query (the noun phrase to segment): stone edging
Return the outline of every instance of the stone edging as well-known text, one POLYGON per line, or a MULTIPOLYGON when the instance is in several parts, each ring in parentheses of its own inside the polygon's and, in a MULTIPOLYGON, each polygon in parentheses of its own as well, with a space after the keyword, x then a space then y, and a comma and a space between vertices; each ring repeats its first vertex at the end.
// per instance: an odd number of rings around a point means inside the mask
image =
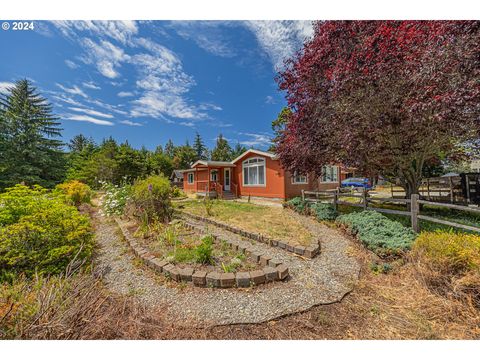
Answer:
POLYGON ((301 246, 295 246, 279 240, 272 239, 262 234, 249 232, 244 230, 219 221, 189 213, 182 210, 176 210, 177 213, 185 215, 199 221, 205 222, 219 227, 239 235, 274 247, 279 247, 279 248, 310 259, 316 257, 320 252, 320 241, 317 242, 307 247, 301 246))
MULTIPOLYGON (((234 249, 242 252, 252 260, 263 265, 263 269, 249 272, 221 273, 216 271, 210 272, 200 271, 196 271, 192 268, 181 268, 174 265, 165 260, 160 260, 139 244, 122 224, 119 219, 115 217, 116 222, 122 232, 123 236, 136 256, 140 258, 146 265, 156 272, 160 273, 174 281, 181 282, 193 282, 193 286, 220 288, 243 287, 257 286, 266 283, 277 281, 282 281, 288 278, 289 274, 289 269, 282 263, 268 256, 262 255, 255 252, 250 248, 231 240, 219 239, 216 235, 212 235, 216 241, 223 240, 234 249)), ((199 231, 193 225, 186 223, 186 227, 199 231)))

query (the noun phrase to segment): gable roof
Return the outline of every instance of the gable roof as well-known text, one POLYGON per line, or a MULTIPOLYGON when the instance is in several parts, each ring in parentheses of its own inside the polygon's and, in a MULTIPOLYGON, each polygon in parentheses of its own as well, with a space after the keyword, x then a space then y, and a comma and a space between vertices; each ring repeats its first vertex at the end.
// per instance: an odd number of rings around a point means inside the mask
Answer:
POLYGON ((258 150, 253 149, 249 149, 232 161, 232 164, 236 163, 239 160, 248 154, 252 153, 255 154, 263 156, 269 157, 272 159, 277 159, 276 154, 269 152, 258 150))
POLYGON ((198 160, 190 166, 193 168, 198 165, 211 166, 222 166, 229 167, 233 165, 233 163, 232 162, 224 161, 212 161, 202 160, 198 160))

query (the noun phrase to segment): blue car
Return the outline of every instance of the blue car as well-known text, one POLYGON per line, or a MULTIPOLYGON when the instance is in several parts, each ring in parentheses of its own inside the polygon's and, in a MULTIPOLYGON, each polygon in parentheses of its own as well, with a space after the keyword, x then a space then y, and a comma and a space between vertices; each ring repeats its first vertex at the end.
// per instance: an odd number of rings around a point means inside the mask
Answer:
POLYGON ((371 181, 367 178, 350 178, 343 180, 341 183, 341 187, 344 188, 351 188, 358 189, 363 188, 361 189, 369 190, 373 188, 372 185, 371 181))

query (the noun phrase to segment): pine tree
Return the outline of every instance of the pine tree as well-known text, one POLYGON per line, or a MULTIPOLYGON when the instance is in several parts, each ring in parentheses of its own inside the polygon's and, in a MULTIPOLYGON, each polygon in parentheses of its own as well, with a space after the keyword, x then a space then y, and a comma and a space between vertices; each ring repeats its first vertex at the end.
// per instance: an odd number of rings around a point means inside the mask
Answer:
POLYGON ((22 182, 30 185, 37 184, 50 187, 63 179, 65 172, 65 156, 61 149, 63 143, 58 139, 61 135, 59 119, 52 114, 52 106, 36 90, 27 79, 16 82, 12 88, 8 89, 8 93, 0 96, 0 188, 10 186, 22 182))
POLYGON ((75 152, 79 153, 87 149, 87 148, 91 148, 95 146, 94 140, 92 138, 88 138, 86 137, 82 134, 78 134, 73 137, 68 144, 69 149, 73 152, 75 152))
POLYGON ((164 152, 167 156, 173 159, 173 158, 175 154, 175 146, 172 140, 170 138, 165 146, 164 151, 164 152))
POLYGON ((208 152, 206 146, 205 146, 201 137, 199 133, 197 131, 193 145, 193 149, 195 150, 196 156, 196 160, 206 160, 208 155, 208 152))
POLYGON ((212 151, 211 155, 211 159, 215 161, 230 161, 233 159, 233 155, 232 150, 228 142, 223 136, 224 135, 220 134, 219 135, 217 139, 215 148, 212 151))
POLYGON ((239 143, 238 142, 233 150, 232 155, 233 160, 242 154, 246 151, 247 151, 247 148, 239 143))

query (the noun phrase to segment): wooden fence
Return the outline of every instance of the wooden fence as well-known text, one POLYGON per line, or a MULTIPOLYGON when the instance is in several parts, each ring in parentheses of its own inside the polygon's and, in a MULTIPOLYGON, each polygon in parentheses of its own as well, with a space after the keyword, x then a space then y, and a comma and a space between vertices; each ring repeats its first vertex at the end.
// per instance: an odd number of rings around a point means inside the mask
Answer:
POLYGON ((410 199, 390 198, 373 197, 369 196, 367 192, 363 192, 359 194, 344 193, 337 191, 302 191, 302 200, 309 202, 325 202, 332 203, 336 211, 339 205, 345 205, 363 208, 365 210, 372 210, 383 213, 407 216, 411 218, 411 226, 415 232, 419 232, 420 228, 419 219, 441 224, 470 231, 480 232, 480 227, 466 225, 450 221, 439 219, 421 214, 420 204, 441 207, 480 214, 480 208, 435 202, 425 200, 421 200, 419 194, 413 194, 410 199), (377 206, 380 204, 393 204, 404 204, 407 210, 386 209, 377 206), (359 203, 341 200, 344 197, 359 199, 359 203))
MULTIPOLYGON (((480 174, 474 173, 464 173, 459 176, 437 177, 423 179, 419 189, 419 193, 423 200, 434 202, 457 204, 462 204, 466 205, 471 204, 480 204, 480 174)), ((404 198, 405 194, 404 190, 392 185, 391 188, 391 194, 392 198, 404 198)))

